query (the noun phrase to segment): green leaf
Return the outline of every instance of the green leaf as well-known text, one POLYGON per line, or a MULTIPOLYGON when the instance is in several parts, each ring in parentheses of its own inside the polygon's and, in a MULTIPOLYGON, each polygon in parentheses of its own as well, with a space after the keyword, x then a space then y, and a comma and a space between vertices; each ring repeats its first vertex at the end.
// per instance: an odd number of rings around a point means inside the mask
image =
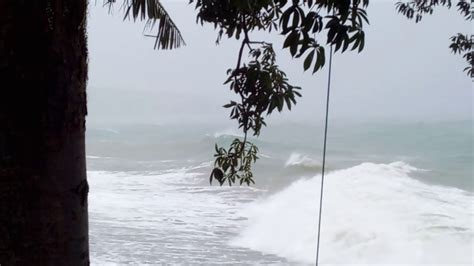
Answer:
POLYGON ((291 7, 286 10, 285 11, 282 15, 282 16, 280 20, 280 25, 281 25, 283 30, 287 30, 288 28, 288 24, 290 16, 293 11, 294 8, 291 7))
POLYGON ((304 25, 303 29, 305 32, 309 32, 313 26, 314 22, 315 24, 315 19, 317 16, 318 15, 314 12, 312 11, 308 13, 304 21, 304 25))
POLYGON ((300 18, 299 17, 299 13, 295 11, 294 13, 293 11, 293 18, 292 25, 293 27, 297 27, 299 26, 299 22, 300 18))
POLYGON ((347 49, 349 45, 350 41, 349 43, 349 37, 347 33, 345 33, 344 36, 343 44, 342 53, 344 53, 347 49))
POLYGON ((268 109, 268 114, 271 114, 274 109, 276 108, 277 102, 276 97, 272 97, 270 101, 270 105, 268 109))
POLYGON ((222 106, 225 108, 229 108, 236 105, 237 103, 233 101, 232 101, 229 103, 222 106))
POLYGON ((318 48, 317 57, 316 63, 313 70, 313 73, 317 72, 318 70, 324 66, 325 62, 325 52, 324 47, 321 46, 318 48))
POLYGON ((298 44, 296 41, 295 43, 293 43, 290 47, 290 53, 293 57, 295 56, 297 52, 298 44))
POLYGON ((297 31, 292 31, 287 37, 284 42, 283 47, 284 48, 286 48, 296 43, 298 40, 299 35, 297 31))
POLYGON ((211 173, 210 178, 210 182, 212 185, 212 179, 214 178, 219 181, 220 184, 221 182, 224 178, 224 174, 222 170, 216 167, 216 169, 215 167, 211 173))
POLYGON ((283 98, 282 96, 278 96, 277 99, 277 108, 280 113, 283 109, 283 107, 284 101, 283 103, 283 98))
POLYGON ((311 66, 315 52, 315 50, 312 50, 308 55, 304 61, 304 71, 306 71, 311 66))
MULTIPOLYGON (((157 31, 156 35, 149 35, 145 34, 146 37, 155 37, 155 49, 172 49, 177 48, 185 44, 184 40, 179 30, 161 3, 161 1, 152 0, 128 1, 123 2, 124 20, 128 18, 132 17, 134 21, 137 19, 146 20, 145 30, 150 30, 157 24, 158 31, 157 31)), ((107 3, 112 4, 116 1, 113 0, 106 0, 107 3)))
POLYGON ((284 99, 286 103, 289 110, 291 110, 291 105, 290 98, 288 97, 284 97, 284 99))
POLYGON ((360 43, 358 51, 359 53, 364 49, 365 41, 365 36, 364 32, 361 32, 360 43))

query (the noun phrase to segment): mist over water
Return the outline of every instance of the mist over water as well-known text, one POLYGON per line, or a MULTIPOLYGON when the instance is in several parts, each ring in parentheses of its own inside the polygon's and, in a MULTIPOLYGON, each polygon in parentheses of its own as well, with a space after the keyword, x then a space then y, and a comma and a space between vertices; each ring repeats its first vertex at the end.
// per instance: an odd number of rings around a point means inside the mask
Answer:
MULTIPOLYGON (((212 164, 214 142, 224 144, 232 141, 239 133, 231 128, 208 125, 175 126, 161 125, 126 125, 101 128, 88 128, 88 161, 90 189, 90 220, 92 263, 96 265, 109 264, 158 264, 163 263, 206 264, 310 264, 314 261, 320 174, 322 130, 317 127, 292 123, 272 126, 259 139, 253 140, 260 148, 261 156, 255 167, 256 186, 221 187, 209 185, 209 174, 212 164)), ((340 264, 473 265, 473 234, 472 121, 436 123, 373 123, 331 126, 328 147, 328 171, 325 188, 321 250, 322 265, 340 264)))

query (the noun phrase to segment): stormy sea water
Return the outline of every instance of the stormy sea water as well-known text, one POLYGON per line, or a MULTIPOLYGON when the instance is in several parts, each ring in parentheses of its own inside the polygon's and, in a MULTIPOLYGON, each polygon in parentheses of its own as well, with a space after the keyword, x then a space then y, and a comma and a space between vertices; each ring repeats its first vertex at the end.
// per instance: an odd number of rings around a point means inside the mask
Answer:
MULTIPOLYGON (((255 167, 256 186, 221 187, 209 184, 209 174, 212 164, 214 143, 227 144, 240 134, 231 128, 199 125, 186 126, 140 125, 89 127, 87 137, 88 161, 91 261, 93 265, 214 264, 257 264, 299 265, 314 264, 316 244, 316 231, 320 181, 322 132, 321 128, 298 124, 282 124, 265 130, 264 135, 253 141, 260 147, 260 158, 255 167)), ((452 122, 404 123, 372 123, 331 126, 328 144, 328 169, 325 186, 321 243, 321 265, 472 265, 474 261, 473 125, 471 121, 452 122)))

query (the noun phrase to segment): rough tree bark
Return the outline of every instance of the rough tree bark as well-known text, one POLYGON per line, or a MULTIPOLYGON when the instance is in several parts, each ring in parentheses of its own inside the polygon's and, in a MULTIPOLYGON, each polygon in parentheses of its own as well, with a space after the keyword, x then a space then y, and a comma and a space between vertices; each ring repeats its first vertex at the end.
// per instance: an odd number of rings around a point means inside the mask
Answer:
POLYGON ((0 0, 0 265, 89 265, 87 197, 88 191, 85 160, 85 129, 87 62, 86 29, 87 1, 75 0, 0 0))

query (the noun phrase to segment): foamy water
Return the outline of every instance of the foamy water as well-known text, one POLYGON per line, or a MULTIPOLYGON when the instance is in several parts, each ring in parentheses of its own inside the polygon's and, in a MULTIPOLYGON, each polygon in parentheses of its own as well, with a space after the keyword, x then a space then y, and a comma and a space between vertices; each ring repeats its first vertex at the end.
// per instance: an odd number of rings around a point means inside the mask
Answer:
MULTIPOLYGON (((268 196, 261 190, 250 187, 211 187, 202 182, 204 177, 197 170, 205 165, 153 173, 132 173, 93 171, 89 172, 91 187, 90 206, 92 263, 96 265, 119 264, 197 263, 204 264, 257 264, 268 263, 291 264, 310 264, 314 262, 316 243, 316 227, 320 176, 298 180, 278 193, 268 196)), ((473 261, 473 194, 457 189, 425 184, 412 178, 419 170, 401 161, 389 164, 366 163, 350 168, 328 173, 325 188, 321 246, 321 265, 342 264, 379 264, 430 265, 435 264, 456 265, 471 265, 473 261)))
MULTIPOLYGON (((389 164, 381 164, 365 163, 348 169, 331 172, 326 177, 323 212, 320 259, 322 264, 382 264, 429 265, 438 264, 453 265, 457 264, 473 265, 473 194, 458 189, 427 185, 409 176, 416 173, 416 168, 401 162, 389 164)), ((299 263, 315 263, 317 213, 320 181, 320 175, 312 178, 299 180, 283 190, 269 197, 250 204, 242 210, 242 216, 248 218, 245 229, 232 241, 233 245, 278 255, 299 263)))
POLYGON ((309 156, 294 152, 290 156, 285 163, 285 166, 288 167, 295 166, 300 167, 315 168, 321 165, 321 163, 309 157, 309 156))
MULTIPOLYGON (((93 265, 159 265, 163 264, 206 265, 236 264, 241 265, 314 265, 316 243, 317 209, 319 205, 320 167, 320 145, 315 142, 317 130, 293 125, 268 132, 275 134, 252 141, 260 146, 261 154, 254 170, 256 184, 251 187, 221 187, 208 185, 214 142, 225 145, 233 140, 238 133, 231 130, 212 131, 207 129, 145 126, 133 127, 121 127, 111 130, 88 130, 88 174, 90 186, 90 239, 91 261, 93 265)), ((473 265, 473 223, 472 136, 471 123, 449 123, 430 125, 380 125, 351 127, 335 130, 329 142, 328 172, 326 177, 322 224, 321 265, 473 265)))
POLYGON ((238 262, 264 261, 268 262, 285 261, 279 258, 243 248, 231 248, 227 243, 239 232, 243 218, 237 214, 237 210, 241 210, 244 203, 251 201, 262 191, 251 187, 211 187, 207 184, 202 185, 202 175, 193 171, 196 167, 165 171, 161 173, 134 173, 89 171, 90 195, 90 227, 92 264, 96 265, 135 264, 133 265, 172 263, 231 264, 238 262))

